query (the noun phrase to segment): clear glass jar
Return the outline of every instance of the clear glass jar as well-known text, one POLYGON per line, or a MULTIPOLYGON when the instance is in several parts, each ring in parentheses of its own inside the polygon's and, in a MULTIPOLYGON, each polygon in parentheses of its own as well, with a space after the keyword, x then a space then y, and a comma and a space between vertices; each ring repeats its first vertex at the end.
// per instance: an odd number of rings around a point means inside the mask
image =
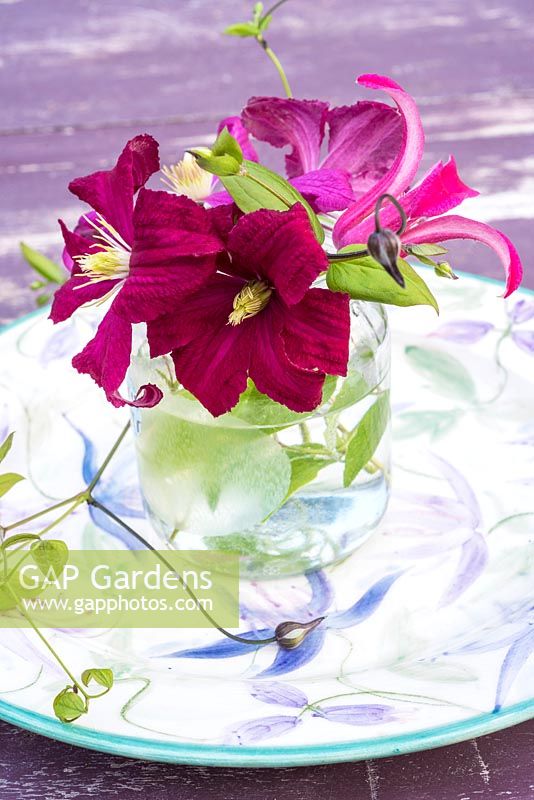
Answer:
POLYGON ((157 533, 178 550, 217 549, 241 554, 241 574, 250 578, 297 574, 343 559, 368 538, 385 512, 389 494, 390 456, 389 395, 390 349, 386 312, 380 305, 351 301, 351 353, 347 378, 326 377, 322 406, 312 413, 298 414, 262 395, 251 384, 232 411, 215 419, 202 405, 176 382, 171 358, 148 359, 146 343, 133 360, 128 379, 133 393, 142 383, 156 382, 166 393, 161 403, 153 409, 133 410, 139 477, 147 513, 157 533))

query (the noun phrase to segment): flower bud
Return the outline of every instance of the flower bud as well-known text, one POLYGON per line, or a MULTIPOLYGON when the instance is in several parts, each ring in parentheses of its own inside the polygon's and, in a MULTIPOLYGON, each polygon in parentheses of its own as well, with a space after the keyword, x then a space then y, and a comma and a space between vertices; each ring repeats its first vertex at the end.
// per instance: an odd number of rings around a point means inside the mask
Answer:
POLYGON ((434 268, 434 272, 438 277, 442 277, 454 280, 458 280, 458 276, 453 272, 449 262, 445 261, 437 263, 434 268))
POLYGON ((283 622, 278 625, 275 630, 275 634, 277 642, 282 649, 294 649, 300 646, 304 640, 324 619, 324 617, 320 617, 307 623, 294 622, 290 621, 283 622))
POLYGON ((373 232, 369 237, 367 244, 367 248, 369 253, 401 287, 405 287, 405 281, 397 265, 397 260, 400 254, 401 248, 401 242, 398 235, 393 230, 386 228, 373 232))

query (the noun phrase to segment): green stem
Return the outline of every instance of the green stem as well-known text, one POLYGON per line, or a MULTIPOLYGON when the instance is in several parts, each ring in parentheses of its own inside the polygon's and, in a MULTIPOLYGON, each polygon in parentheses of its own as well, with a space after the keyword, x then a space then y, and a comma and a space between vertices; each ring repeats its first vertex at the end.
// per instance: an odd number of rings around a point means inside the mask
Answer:
POLYGON ((63 670, 67 676, 86 699, 89 700, 91 696, 87 694, 83 686, 78 681, 46 638, 35 624, 30 616, 21 605, 20 599, 14 590, 8 585, 5 586, 15 601, 18 610, 26 620, 63 670))
POLYGON ((303 444, 307 444, 312 441, 309 429, 305 422, 299 423, 299 428, 301 435, 303 444))
POLYGON ((366 248, 362 250, 344 253, 325 253, 329 261, 333 262, 349 260, 366 257, 369 256, 369 252, 366 248))
POLYGON ((87 492, 89 495, 100 479, 104 471, 113 457, 125 437, 131 426, 131 422, 128 422, 109 452, 102 464, 89 484, 87 488, 87 492))
POLYGON ((275 67, 280 77, 286 94, 288 98, 292 98, 293 94, 285 72, 280 61, 272 49, 267 44, 263 37, 259 36, 257 39, 260 45, 275 67))
POLYGON ((81 498, 83 499, 84 492, 79 494, 72 496, 45 509, 8 525, 3 528, 6 532, 13 529, 18 528, 39 518, 67 505, 67 504, 72 503, 81 498))
POLYGON ((496 523, 487 531, 487 536, 493 532, 503 525, 509 522, 519 518, 523 518, 531 516, 534 516, 534 512, 522 512, 507 516, 496 523))
POLYGON ((248 645, 262 646, 273 643, 277 641, 276 635, 263 639, 253 640, 233 634, 218 624, 216 621, 202 605, 198 603, 198 599, 194 593, 169 561, 152 545, 147 540, 104 505, 94 498, 90 498, 88 502, 100 510, 119 525, 149 550, 156 554, 160 561, 174 573, 183 589, 198 605, 199 610, 214 628, 230 639, 248 645))
POLYGON ((41 531, 40 530, 39 536, 42 536, 48 533, 54 528, 58 525, 64 520, 82 503, 86 501, 85 493, 81 494, 69 508, 55 520, 47 526, 41 531))
POLYGON ((496 343, 494 357, 496 365, 501 375, 501 384, 496 393, 489 399, 481 402, 476 405, 481 406, 490 405, 500 398, 506 387, 508 380, 508 372, 502 363, 501 358, 501 349, 504 342, 509 336, 512 330, 512 324, 510 324, 502 332, 496 343))

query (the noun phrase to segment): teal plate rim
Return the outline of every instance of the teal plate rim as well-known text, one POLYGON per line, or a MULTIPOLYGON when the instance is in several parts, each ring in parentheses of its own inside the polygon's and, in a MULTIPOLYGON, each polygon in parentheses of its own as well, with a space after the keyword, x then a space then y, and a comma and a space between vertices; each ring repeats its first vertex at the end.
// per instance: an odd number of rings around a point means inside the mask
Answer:
MULTIPOLYGON (((66 725, 50 717, 9 703, 0 698, 0 720, 65 743, 101 752, 144 760, 201 766, 272 768, 306 766, 390 757, 450 745, 510 727, 534 718, 534 697, 529 700, 453 723, 395 736, 328 744, 273 747, 261 746, 202 745, 118 735, 83 727, 66 725)), ((36 310, 0 328, 0 335, 17 326, 47 312, 45 308, 36 310)), ((501 282, 491 278, 460 272, 464 277, 499 286, 501 282)), ((534 289, 520 288, 522 294, 534 295, 534 289)))
POLYGON ((330 744, 275 747, 261 747, 218 745, 199 745, 108 734, 93 729, 69 726, 47 716, 0 701, 0 719, 30 731, 70 744, 102 752, 144 760, 203 766, 246 767, 270 767, 274 768, 317 765, 379 758, 404 754, 449 745, 494 732, 534 718, 534 698, 497 711, 475 716, 462 721, 413 733, 360 741, 330 744))

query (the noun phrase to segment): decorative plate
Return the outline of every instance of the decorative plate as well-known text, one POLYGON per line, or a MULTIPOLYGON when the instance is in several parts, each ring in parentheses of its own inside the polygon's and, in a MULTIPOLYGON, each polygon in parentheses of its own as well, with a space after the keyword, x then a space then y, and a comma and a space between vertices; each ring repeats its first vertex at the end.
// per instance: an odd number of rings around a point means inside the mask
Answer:
MULTIPOLYGON (((429 309, 391 310, 394 346, 393 365, 394 492, 390 507, 377 532, 344 564, 299 578, 241 585, 242 631, 269 630, 282 619, 306 620, 325 614, 327 619, 294 651, 278 651, 274 644, 260 649, 228 641, 212 630, 94 630, 50 632, 54 642, 75 671, 105 662, 119 678, 105 705, 93 704, 87 717, 71 726, 60 723, 51 715, 51 700, 65 681, 29 629, 0 631, 0 718, 69 743, 138 758, 207 765, 276 767, 381 757, 448 744, 509 726, 534 716, 534 583, 534 295, 524 290, 505 304, 495 283, 465 276, 460 285, 429 277, 443 308, 439 320, 429 309)), ((9 430, 18 431, 9 466, 29 477, 4 497, 2 511, 6 519, 20 517, 76 492, 124 425, 124 414, 110 409, 90 380, 75 373, 67 363, 96 322, 91 316, 54 328, 40 311, 6 328, 0 339, 0 441, 9 430)), ((152 537, 142 514, 130 441, 118 453, 98 489, 106 504, 152 537)), ((81 507, 60 530, 70 547, 128 547, 124 533, 98 514, 81 507)))

